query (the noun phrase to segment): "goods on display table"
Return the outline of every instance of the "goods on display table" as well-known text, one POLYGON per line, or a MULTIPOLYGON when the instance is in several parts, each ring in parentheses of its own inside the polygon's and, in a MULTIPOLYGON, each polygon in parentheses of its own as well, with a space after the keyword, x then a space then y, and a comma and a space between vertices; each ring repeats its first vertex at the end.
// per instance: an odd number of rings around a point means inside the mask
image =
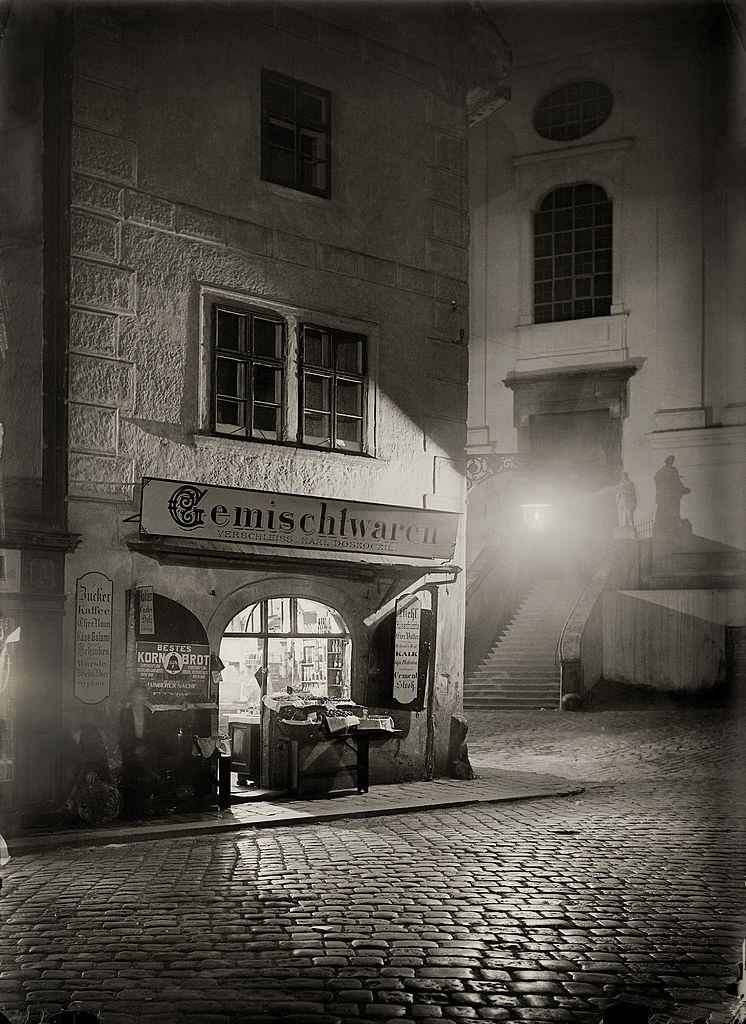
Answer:
POLYGON ((371 715, 367 709, 349 700, 336 700, 329 697, 283 691, 265 695, 263 702, 277 717, 278 728, 285 738, 311 742, 317 742, 331 736, 395 734, 393 719, 387 716, 371 715))
POLYGON ((356 790, 367 793, 369 784, 369 740, 386 739, 401 735, 390 716, 371 715, 367 709, 351 701, 285 691, 266 695, 262 700, 276 718, 278 732, 289 742, 288 785, 290 795, 299 796, 304 791, 316 794, 334 789, 337 776, 350 775, 354 777, 356 790), (349 761, 349 754, 354 755, 354 760, 349 761))

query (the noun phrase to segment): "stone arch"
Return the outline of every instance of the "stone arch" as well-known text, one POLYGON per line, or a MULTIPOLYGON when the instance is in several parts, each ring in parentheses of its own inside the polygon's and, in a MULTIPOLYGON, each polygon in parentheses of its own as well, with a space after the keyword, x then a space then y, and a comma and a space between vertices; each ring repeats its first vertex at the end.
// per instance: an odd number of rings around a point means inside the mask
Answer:
POLYGON ((275 575, 243 583, 222 599, 212 613, 206 626, 211 649, 217 651, 227 626, 236 614, 248 606, 261 600, 283 597, 304 597, 327 605, 340 615, 347 629, 352 645, 352 694, 354 700, 365 692, 364 678, 367 668, 370 633, 362 622, 364 610, 337 585, 321 577, 294 575, 275 575))

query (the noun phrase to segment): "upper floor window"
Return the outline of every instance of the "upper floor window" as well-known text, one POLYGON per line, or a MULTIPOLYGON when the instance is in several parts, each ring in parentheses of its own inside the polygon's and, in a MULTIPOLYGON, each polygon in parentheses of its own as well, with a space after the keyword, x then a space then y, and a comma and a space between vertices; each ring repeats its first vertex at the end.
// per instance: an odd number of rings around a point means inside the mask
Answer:
POLYGON ((612 202, 600 186, 588 182, 558 187, 544 198, 534 214, 534 322, 539 323, 609 315, 612 299, 612 202))
POLYGON ((365 441, 365 424, 367 357, 367 338, 362 334, 305 324, 301 327, 301 376, 299 438, 305 444, 344 451, 363 452, 365 441))
POLYGON ((534 115, 534 126, 537 133, 543 137, 555 141, 570 141, 586 136, 604 123, 610 115, 613 105, 613 94, 603 83, 592 81, 578 81, 565 84, 546 95, 536 107, 534 115))
POLYGON ((215 432, 241 438, 278 441, 283 439, 282 422, 284 379, 285 327, 284 320, 267 312, 219 305, 213 306, 212 339, 213 425, 215 432))
POLYGON ((331 148, 330 95, 327 91, 264 69, 261 78, 262 108, 262 179, 328 198, 330 197, 330 158, 331 148))

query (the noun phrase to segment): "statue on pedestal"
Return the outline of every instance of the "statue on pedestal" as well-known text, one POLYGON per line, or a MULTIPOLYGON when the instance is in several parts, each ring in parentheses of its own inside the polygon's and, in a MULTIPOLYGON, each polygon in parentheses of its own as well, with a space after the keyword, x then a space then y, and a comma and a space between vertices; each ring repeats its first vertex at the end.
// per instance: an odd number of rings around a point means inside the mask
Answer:
POLYGON ((675 458, 672 454, 665 459, 665 465, 655 474, 654 479, 656 487, 656 514, 654 526, 656 532, 667 534, 678 534, 681 530, 682 523, 681 516, 681 499, 683 495, 691 493, 690 489, 683 484, 678 469, 674 466, 675 458))
POLYGON ((623 472, 621 482, 617 485, 615 493, 617 512, 617 527, 615 531, 615 537, 629 537, 634 538, 634 512, 637 505, 637 497, 635 485, 629 477, 628 473, 623 472))

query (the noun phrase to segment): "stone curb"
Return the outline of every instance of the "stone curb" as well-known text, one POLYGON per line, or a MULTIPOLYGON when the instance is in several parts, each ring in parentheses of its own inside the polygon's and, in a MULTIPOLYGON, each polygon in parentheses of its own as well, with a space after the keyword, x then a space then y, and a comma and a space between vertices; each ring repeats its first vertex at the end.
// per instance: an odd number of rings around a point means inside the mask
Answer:
POLYGON ((7 838, 12 857, 64 848, 105 846, 148 841, 165 838, 180 838, 204 834, 211 835, 230 834, 258 829, 316 825, 328 822, 439 810, 455 807, 514 802, 577 795, 585 792, 585 787, 569 783, 565 786, 546 786, 519 792, 513 791, 503 795, 497 793, 406 803, 325 811, 321 809, 315 814, 294 811, 290 804, 285 814, 254 821, 228 820, 201 820, 190 822, 170 822, 155 825, 129 826, 98 832, 83 830, 73 830, 36 836, 22 836, 7 838))

